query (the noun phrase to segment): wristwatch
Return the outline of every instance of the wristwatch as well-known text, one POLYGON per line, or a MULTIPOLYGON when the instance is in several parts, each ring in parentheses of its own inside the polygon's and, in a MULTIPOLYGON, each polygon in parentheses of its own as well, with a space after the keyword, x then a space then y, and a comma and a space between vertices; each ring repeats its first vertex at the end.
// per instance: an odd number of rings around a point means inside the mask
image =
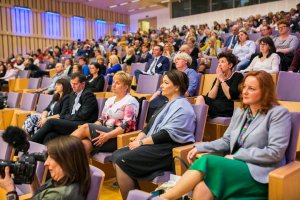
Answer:
POLYGON ((143 145, 143 141, 141 140, 138 141, 138 142, 141 147, 143 145))

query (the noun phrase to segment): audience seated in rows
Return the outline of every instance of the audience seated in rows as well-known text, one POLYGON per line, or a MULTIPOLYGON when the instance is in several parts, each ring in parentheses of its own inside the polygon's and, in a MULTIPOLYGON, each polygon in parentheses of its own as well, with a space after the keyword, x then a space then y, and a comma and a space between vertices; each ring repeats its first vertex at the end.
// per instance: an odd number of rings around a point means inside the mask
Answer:
POLYGON ((97 120, 98 116, 98 106, 96 98, 94 94, 90 90, 86 88, 86 77, 78 72, 71 75, 71 86, 73 91, 70 95, 69 102, 69 106, 65 114, 58 119, 51 119, 47 120, 45 124, 41 127, 31 139, 34 142, 41 143, 45 143, 54 138, 63 135, 68 135, 78 128, 78 125, 82 125, 82 124, 90 122, 91 123, 97 120))

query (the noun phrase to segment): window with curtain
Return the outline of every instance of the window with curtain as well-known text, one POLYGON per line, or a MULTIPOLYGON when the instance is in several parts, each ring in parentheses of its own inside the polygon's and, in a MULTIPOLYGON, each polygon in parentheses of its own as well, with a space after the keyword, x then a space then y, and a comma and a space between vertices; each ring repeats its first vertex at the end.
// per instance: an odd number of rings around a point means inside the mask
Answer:
POLYGON ((17 34, 32 34, 32 30, 31 26, 32 20, 32 14, 31 9, 27 8, 19 7, 13 7, 12 10, 12 24, 13 32, 17 34))
POLYGON ((43 19, 44 21, 44 33, 46 36, 55 37, 59 37, 61 36, 60 25, 60 14, 56 13, 49 12, 45 12, 44 15, 43 19))
POLYGON ((71 17, 71 35, 75 40, 80 39, 82 41, 83 41, 87 38, 85 38, 85 34, 86 30, 85 29, 86 27, 85 18, 79 17, 71 17))
POLYGON ((102 20, 96 20, 95 23, 95 38, 98 39, 102 37, 103 39, 104 37, 106 32, 107 26, 106 22, 102 20))
POLYGON ((123 33, 123 31, 126 31, 126 26, 127 25, 118 23, 114 25, 113 30, 113 35, 117 35, 117 34, 121 36, 123 33))

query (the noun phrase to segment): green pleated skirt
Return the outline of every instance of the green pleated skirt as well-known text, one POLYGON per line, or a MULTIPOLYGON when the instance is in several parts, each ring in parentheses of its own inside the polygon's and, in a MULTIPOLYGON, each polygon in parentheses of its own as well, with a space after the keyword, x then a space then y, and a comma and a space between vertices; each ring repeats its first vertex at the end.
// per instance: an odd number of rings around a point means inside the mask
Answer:
POLYGON ((189 170, 195 170, 200 171, 204 173, 204 181, 213 194, 216 200, 231 199, 253 200, 264 199, 268 199, 268 184, 263 184, 258 182, 253 179, 246 163, 242 161, 229 159, 220 156, 210 155, 205 155, 195 161, 189 170))

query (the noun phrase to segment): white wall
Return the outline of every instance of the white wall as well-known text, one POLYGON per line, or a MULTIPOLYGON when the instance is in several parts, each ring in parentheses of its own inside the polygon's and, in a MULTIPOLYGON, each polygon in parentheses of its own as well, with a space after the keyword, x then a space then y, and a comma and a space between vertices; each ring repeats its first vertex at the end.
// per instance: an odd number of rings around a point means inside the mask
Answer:
POLYGON ((229 18, 234 20, 238 17, 242 17, 244 18, 253 15, 260 14, 264 15, 271 11, 273 12, 282 11, 288 11, 292 8, 296 8, 296 4, 298 4, 300 0, 283 0, 281 1, 249 6, 244 7, 213 12, 177 18, 172 19, 170 18, 171 14, 169 8, 162 9, 154 11, 146 12, 133 15, 130 16, 130 31, 135 33, 138 28, 138 20, 140 19, 155 17, 157 17, 157 28, 165 27, 170 28, 174 25, 181 27, 182 25, 186 25, 201 24, 207 23, 211 26, 213 21, 225 22, 225 19, 229 18))

